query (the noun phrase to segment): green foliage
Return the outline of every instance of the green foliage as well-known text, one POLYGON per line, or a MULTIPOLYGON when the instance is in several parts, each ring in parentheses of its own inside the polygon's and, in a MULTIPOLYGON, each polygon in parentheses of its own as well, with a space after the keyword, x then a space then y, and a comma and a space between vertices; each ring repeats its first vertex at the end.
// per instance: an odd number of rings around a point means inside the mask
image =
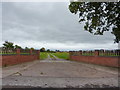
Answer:
POLYGON ((17 45, 15 45, 14 48, 17 49, 22 49, 22 47, 17 45))
POLYGON ((12 42, 4 41, 6 42, 2 44, 4 45, 3 48, 8 49, 14 49, 13 43, 12 42))
POLYGON ((55 50, 55 52, 60 52, 60 50, 55 50))
POLYGON ((25 50, 29 50, 29 48, 27 47, 25 47, 25 50))
POLYGON ((115 35, 115 39, 114 41, 118 43, 120 40, 120 28, 119 30, 120 26, 120 2, 71 2, 69 6, 69 8, 70 12, 75 14, 79 13, 79 18, 80 18, 79 22, 85 22, 85 24, 84 29, 95 35, 104 35, 102 34, 106 31, 110 31, 111 28, 112 30, 112 32, 111 33, 115 35))
POLYGON ((13 46, 15 45, 11 42, 5 41, 5 43, 3 43, 3 48, 6 49, 18 49, 16 48, 22 49, 22 47, 18 45, 13 46))
POLYGON ((34 50, 33 46, 32 48, 31 46, 31 50, 34 50))
POLYGON ((50 49, 47 49, 47 52, 50 52, 50 49))
POLYGON ((45 52, 45 48, 43 46, 40 50, 40 52, 45 52))

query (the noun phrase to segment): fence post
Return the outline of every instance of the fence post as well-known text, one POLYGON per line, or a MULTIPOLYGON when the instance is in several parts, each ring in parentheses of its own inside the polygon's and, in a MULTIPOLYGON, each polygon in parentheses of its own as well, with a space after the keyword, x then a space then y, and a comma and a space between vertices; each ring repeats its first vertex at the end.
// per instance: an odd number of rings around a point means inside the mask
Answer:
POLYGON ((71 56, 72 52, 73 51, 69 51, 69 55, 71 56))
POLYGON ((30 49, 30 55, 32 55, 32 49, 30 49))
POLYGON ((82 54, 82 50, 80 50, 79 53, 80 57, 82 54))
POLYGON ((40 58, 40 50, 37 50, 38 58, 39 60, 40 58))
POLYGON ((17 49, 16 52, 17 55, 20 55, 20 49, 17 49))
POLYGON ((72 53, 72 51, 69 51, 69 59, 71 59, 72 53))
POLYGON ((120 54, 120 50, 116 50, 117 52, 117 56, 119 56, 120 54))
POLYGON ((99 56, 99 50, 95 50, 94 52, 94 56, 99 56))

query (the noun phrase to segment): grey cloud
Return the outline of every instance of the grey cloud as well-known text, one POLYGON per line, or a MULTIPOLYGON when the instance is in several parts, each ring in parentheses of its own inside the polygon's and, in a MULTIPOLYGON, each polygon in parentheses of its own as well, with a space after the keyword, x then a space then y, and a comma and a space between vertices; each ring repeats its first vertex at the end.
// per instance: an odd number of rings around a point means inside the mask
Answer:
POLYGON ((43 2, 35 3, 12 3, 8 2, 10 3, 3 3, 2 7, 3 13, 2 11, 3 19, 3 41, 7 40, 16 42, 20 42, 32 40, 38 42, 45 42, 43 41, 50 43, 67 43, 65 44, 73 43, 74 45, 80 43, 97 45, 98 44, 113 43, 114 36, 110 34, 110 32, 105 33, 105 35, 103 36, 95 36, 91 34, 88 32, 84 31, 84 27, 83 29, 84 24, 83 23, 81 24, 78 23, 78 19, 79 19, 77 15, 71 14, 69 10, 68 9, 68 3, 64 2, 65 3, 51 3, 53 2, 47 3, 41 3, 43 2))
MULTIPOLYGON (((2 41, 2 3, 0 1, 0 14, 1 12, 0 17, 0 43, 2 41)), ((0 44, 0 45, 1 45, 2 44, 0 44)))

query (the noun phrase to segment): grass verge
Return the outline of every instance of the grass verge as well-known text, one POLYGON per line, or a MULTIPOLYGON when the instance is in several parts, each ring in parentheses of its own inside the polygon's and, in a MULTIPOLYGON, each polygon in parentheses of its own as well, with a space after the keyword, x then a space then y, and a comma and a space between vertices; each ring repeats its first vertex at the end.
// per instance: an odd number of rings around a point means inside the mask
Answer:
POLYGON ((49 57, 55 60, 56 59, 53 55, 52 53, 48 54, 51 56, 49 57))
POLYGON ((40 52, 40 60, 43 60, 47 58, 48 57, 48 53, 44 52, 40 52))
POLYGON ((57 53, 52 53, 52 54, 61 59, 65 59, 68 60, 69 58, 69 53, 65 52, 55 52, 57 53))

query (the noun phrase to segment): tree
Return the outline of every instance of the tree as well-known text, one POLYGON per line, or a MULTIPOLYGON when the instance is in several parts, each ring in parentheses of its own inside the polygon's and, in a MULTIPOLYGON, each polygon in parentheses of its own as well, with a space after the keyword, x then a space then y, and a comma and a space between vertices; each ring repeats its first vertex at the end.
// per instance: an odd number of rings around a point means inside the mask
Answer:
POLYGON ((69 6, 69 8, 70 12, 75 14, 79 13, 79 18, 80 18, 79 22, 85 22, 85 24, 84 29, 95 35, 104 35, 102 34, 106 31, 110 31, 110 29, 112 30, 111 33, 115 35, 115 39, 113 40, 118 43, 119 43, 120 39, 120 28, 119 30, 120 26, 120 2, 71 2, 69 6))
POLYGON ((3 43, 3 48, 8 49, 14 49, 13 43, 11 42, 5 41, 5 43, 3 43))
POLYGON ((29 48, 27 47, 25 47, 25 50, 29 50, 29 48))
POLYGON ((47 49, 47 52, 50 52, 50 49, 47 49))
POLYGON ((15 45, 14 48, 17 49, 22 49, 22 47, 17 45, 15 45))
POLYGON ((45 52, 45 48, 43 46, 40 50, 41 52, 45 52))
POLYGON ((31 50, 34 50, 33 46, 32 48, 31 46, 31 50))
POLYGON ((60 52, 60 50, 55 50, 56 52, 60 52))

